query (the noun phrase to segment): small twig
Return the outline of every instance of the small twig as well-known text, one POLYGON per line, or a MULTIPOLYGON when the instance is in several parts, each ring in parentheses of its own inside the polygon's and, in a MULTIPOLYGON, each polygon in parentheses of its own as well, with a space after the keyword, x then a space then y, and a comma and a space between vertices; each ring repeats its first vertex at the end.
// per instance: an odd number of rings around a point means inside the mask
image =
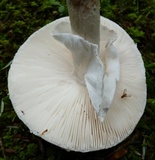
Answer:
POLYGON ((145 160, 146 150, 147 149, 146 142, 145 138, 144 138, 142 146, 142 160, 145 160))
POLYGON ((12 60, 6 64, 1 70, 3 70, 7 68, 12 64, 12 60))
POLYGON ((0 146, 2 151, 3 157, 5 160, 6 160, 5 150, 3 144, 1 136, 0 139, 0 146))

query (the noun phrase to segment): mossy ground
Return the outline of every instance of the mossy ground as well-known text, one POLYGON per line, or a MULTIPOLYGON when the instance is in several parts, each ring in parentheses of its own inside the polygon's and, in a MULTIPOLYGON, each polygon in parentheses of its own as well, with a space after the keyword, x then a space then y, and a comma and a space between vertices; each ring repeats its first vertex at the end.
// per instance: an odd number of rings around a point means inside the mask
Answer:
POLYGON ((46 24, 58 18, 68 15, 66 4, 65 0, 55 1, 57 0, 37 0, 33 1, 25 0, 1 0, 0 3, 0 98, 1 102, 0 111, 0 160, 8 159, 9 160, 66 160, 70 159, 75 160, 114 160, 118 159, 125 160, 155 160, 155 83, 155 23, 154 19, 155 15, 155 0, 118 0, 114 1, 108 0, 101 0, 101 15, 102 15, 116 22, 126 30, 138 45, 138 47, 142 54, 146 69, 147 85, 147 103, 145 112, 133 133, 124 141, 120 144, 110 149, 87 153, 68 152, 53 145, 48 143, 41 139, 31 134, 26 126, 19 120, 14 111, 8 97, 7 78, 9 67, 6 66, 12 59, 19 47, 32 33, 46 24))

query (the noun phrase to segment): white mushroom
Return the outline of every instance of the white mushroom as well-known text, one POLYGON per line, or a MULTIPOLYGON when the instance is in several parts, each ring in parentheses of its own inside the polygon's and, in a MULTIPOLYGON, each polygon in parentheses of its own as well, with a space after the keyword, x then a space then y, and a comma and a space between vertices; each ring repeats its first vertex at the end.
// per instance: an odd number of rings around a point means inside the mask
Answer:
MULTIPOLYGON (((71 33, 70 22, 68 16, 57 20, 45 26, 32 34, 20 48, 15 56, 9 72, 8 81, 9 94, 14 108, 20 119, 28 126, 32 133, 43 138, 47 141, 66 149, 83 152, 98 150, 108 148, 114 146, 119 143, 131 134, 143 113, 145 108, 146 96, 145 71, 141 55, 133 41, 125 31, 115 23, 101 16, 100 43, 100 51, 98 56, 97 53, 97 46, 71 33), (104 98, 110 109, 103 106, 104 113, 100 113, 95 106, 99 103, 96 95, 93 95, 95 87, 89 92, 89 79, 91 76, 101 83, 105 83, 104 88, 104 98), (102 79, 100 82, 101 74, 99 78, 93 77, 93 73, 97 72, 94 67, 95 61, 99 69, 103 69, 102 79), (85 58, 81 61, 76 54, 81 52, 81 50, 87 52, 88 59, 85 58), (67 42, 65 36, 70 37, 67 42), (90 58, 93 61, 86 61, 90 58), (94 52, 97 56, 94 57, 94 52)), ((103 88, 98 88, 101 92, 103 88)), ((100 99, 104 104, 104 100, 100 99)))

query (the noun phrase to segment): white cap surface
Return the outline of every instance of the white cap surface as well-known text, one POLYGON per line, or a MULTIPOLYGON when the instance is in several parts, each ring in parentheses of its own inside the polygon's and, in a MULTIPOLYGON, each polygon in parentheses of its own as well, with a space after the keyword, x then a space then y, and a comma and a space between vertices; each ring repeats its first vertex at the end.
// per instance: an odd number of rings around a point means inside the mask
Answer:
MULTIPOLYGON (((51 34, 57 25, 61 28, 58 29, 64 31, 67 33, 71 33, 69 18, 65 17, 57 20, 45 26, 30 36, 24 44, 19 49, 15 56, 9 72, 8 81, 9 94, 14 108, 20 119, 29 127, 30 131, 36 135, 41 137, 49 142, 69 150, 85 152, 103 149, 111 147, 119 143, 131 134, 142 115, 144 111, 146 102, 146 94, 145 71, 141 55, 133 41, 123 29, 113 22, 105 18, 101 17, 101 26, 104 26, 113 31, 117 34, 117 39, 113 44, 117 51, 119 57, 120 69, 120 74, 119 81, 117 82, 115 94, 109 110, 103 122, 100 122, 90 100, 90 98, 86 86, 76 81, 74 75, 72 74, 73 68, 73 62, 72 55, 68 49, 54 38, 51 34), (58 25, 60 23, 65 25, 58 25)), ((100 57, 104 63, 104 36, 101 28, 100 57)))

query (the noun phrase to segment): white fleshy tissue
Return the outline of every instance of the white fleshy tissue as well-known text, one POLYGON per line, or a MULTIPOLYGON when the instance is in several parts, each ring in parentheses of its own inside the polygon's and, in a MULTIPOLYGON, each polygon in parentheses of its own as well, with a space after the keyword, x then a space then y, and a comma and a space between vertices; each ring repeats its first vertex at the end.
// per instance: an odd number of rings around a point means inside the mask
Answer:
POLYGON ((83 38, 77 35, 75 35, 68 33, 59 33, 53 34, 53 37, 60 42, 66 46, 70 51, 72 53, 74 69, 73 73, 75 76, 78 82, 86 85, 92 104, 97 113, 98 117, 101 122, 103 122, 108 111, 112 103, 116 88, 117 82, 119 80, 120 68, 119 59, 118 54, 115 47, 114 47, 113 43, 116 39, 116 35, 114 31, 110 30, 105 27, 100 28, 106 33, 101 38, 102 42, 103 40, 105 45, 104 48, 104 61, 101 60, 99 56, 99 51, 98 45, 91 43, 83 38))

